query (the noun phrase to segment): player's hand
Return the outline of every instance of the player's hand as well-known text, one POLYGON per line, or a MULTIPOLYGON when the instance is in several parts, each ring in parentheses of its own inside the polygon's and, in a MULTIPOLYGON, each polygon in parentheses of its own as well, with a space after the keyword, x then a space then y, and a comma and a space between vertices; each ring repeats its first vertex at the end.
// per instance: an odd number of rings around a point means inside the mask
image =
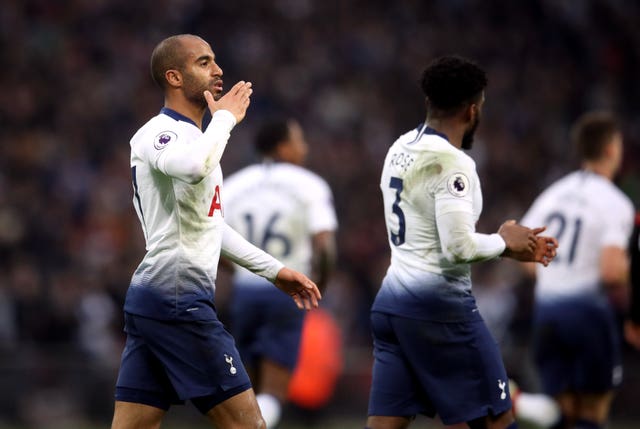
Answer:
POLYGON ((229 111, 236 117, 236 123, 240 123, 244 118, 250 103, 250 97, 253 91, 251 82, 240 81, 233 86, 230 91, 217 101, 216 102, 211 92, 207 90, 204 91, 204 96, 212 115, 218 110, 224 109, 229 111))
POLYGON ((299 309, 304 309, 308 310, 318 307, 318 302, 321 298, 321 294, 315 283, 303 274, 284 266, 278 273, 274 285, 292 297, 299 309))
POLYGON ((507 246, 503 255, 524 262, 536 262, 548 266, 551 261, 555 258, 557 252, 558 242, 555 238, 546 236, 540 236, 539 234, 546 230, 546 227, 541 227, 530 229, 517 224, 512 220, 503 223, 499 231, 507 244, 507 246), (515 246, 511 247, 505 236, 515 241, 515 246), (516 226, 527 229, 526 240, 524 236, 525 231, 518 229, 512 229, 516 226))
POLYGON ((530 229, 521 225, 517 224, 515 220, 508 220, 502 224, 498 231, 498 233, 504 240, 506 244, 505 252, 505 256, 511 256, 512 253, 535 252, 537 241, 534 232, 530 229))
POLYGON ((537 235, 546 229, 546 227, 534 228, 533 231, 536 236, 536 248, 531 257, 533 258, 529 261, 540 263, 546 267, 556 256, 559 243, 554 237, 543 236, 537 235))
POLYGON ((640 325, 630 320, 626 320, 624 327, 624 335, 627 342, 634 347, 640 351, 640 325))

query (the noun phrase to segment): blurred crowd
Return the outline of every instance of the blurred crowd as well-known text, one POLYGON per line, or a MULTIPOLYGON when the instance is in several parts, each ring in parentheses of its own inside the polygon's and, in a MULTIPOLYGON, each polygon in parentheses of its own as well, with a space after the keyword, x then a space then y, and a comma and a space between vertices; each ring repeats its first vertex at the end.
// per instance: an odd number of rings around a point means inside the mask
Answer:
MULTIPOLYGON (((131 274, 144 253, 144 240, 133 207, 128 142, 135 130, 160 110, 163 101, 149 74, 149 57, 154 45, 169 34, 196 33, 211 43, 228 89, 238 80, 251 80, 255 88, 247 118, 233 132, 221 165, 226 175, 255 160, 251 140, 262 119, 275 113, 294 115, 305 128, 311 151, 307 165, 331 184, 339 219, 338 266, 323 303, 337 316, 347 350, 369 350, 368 309, 388 263, 389 254, 378 183, 383 157, 394 138, 425 120, 424 100, 418 83, 421 70, 436 54, 457 53, 474 59, 486 69, 490 78, 484 113, 472 153, 484 187, 484 212, 477 230, 491 233, 507 218, 519 219, 540 189, 576 166, 568 140, 570 122, 587 109, 610 109, 620 116, 625 134, 625 163, 618 182, 636 203, 640 203, 640 29, 640 3, 629 0, 541 0, 503 2, 480 0, 349 0, 206 1, 202 0, 7 0, 0 6, 0 309, 0 386, 20 384, 10 394, 0 388, 0 419, 32 419, 24 409, 41 406, 41 414, 60 413, 60 403, 73 408, 73 397, 101 397, 102 409, 82 409, 101 418, 110 413, 112 384, 123 343, 121 308, 131 274), (65 403, 60 393, 73 375, 82 378, 91 372, 104 395, 72 392, 65 403)), ((527 299, 518 295, 519 274, 511 264, 491 263, 476 269, 476 292, 503 335, 509 335, 505 321, 527 299)), ((353 364, 366 374, 368 362, 353 364)))

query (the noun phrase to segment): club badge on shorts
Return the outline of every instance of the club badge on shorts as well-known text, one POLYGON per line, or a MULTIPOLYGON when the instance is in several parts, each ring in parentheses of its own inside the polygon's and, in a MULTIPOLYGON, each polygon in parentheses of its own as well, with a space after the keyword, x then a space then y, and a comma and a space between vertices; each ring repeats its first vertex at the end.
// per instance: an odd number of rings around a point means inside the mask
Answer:
POLYGON ((236 375, 237 371, 236 367, 233 364, 233 357, 225 353, 224 356, 226 363, 227 363, 230 365, 229 372, 231 375, 236 375))

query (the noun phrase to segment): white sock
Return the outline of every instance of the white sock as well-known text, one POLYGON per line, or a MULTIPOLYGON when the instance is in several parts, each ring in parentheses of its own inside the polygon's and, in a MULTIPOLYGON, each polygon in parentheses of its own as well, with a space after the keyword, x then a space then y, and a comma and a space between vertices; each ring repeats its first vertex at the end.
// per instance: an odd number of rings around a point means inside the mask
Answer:
POLYGON ((266 423, 267 429, 272 429, 276 427, 280 420, 281 414, 281 406, 279 401, 273 395, 261 393, 256 396, 257 401, 263 417, 266 423))
POLYGON ((543 394, 536 394, 524 392, 520 392, 517 396, 515 405, 516 417, 536 424, 544 428, 547 428, 554 424, 560 417, 560 413, 557 403, 550 397, 543 394))

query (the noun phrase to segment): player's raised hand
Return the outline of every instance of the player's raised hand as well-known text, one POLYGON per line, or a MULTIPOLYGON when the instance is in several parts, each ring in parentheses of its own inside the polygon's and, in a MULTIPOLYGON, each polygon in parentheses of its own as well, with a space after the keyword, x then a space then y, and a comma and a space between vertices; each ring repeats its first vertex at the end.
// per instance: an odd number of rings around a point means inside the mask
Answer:
POLYGON ((224 109, 229 111, 236 117, 236 123, 240 123, 244 118, 250 103, 250 97, 253 91, 251 82, 240 81, 231 88, 231 90, 217 101, 216 102, 211 92, 207 90, 204 91, 204 96, 212 115, 218 110, 224 109))
POLYGON ((284 267, 278 273, 274 284, 280 289, 292 297, 299 309, 304 309, 308 310, 318 307, 318 302, 321 298, 321 294, 315 283, 303 274, 294 270, 284 267))

